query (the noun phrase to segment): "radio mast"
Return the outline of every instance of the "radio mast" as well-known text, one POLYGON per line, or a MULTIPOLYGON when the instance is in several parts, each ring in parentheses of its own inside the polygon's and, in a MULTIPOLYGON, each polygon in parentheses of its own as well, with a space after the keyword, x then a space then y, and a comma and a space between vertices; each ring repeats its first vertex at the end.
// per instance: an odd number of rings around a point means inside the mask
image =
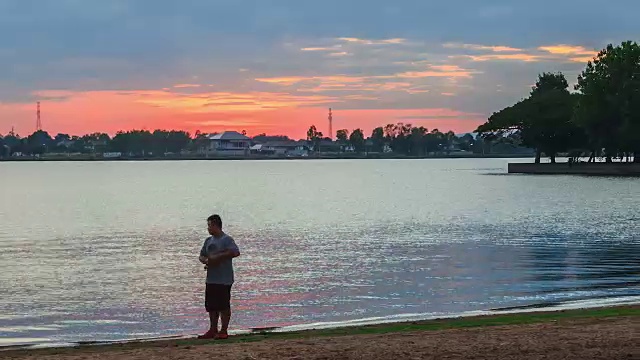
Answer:
POLYGON ((38 131, 42 130, 41 115, 40 102, 37 102, 37 116, 36 131, 38 131))
POLYGON ((333 119, 332 110, 330 107, 329 112, 329 117, 328 115, 329 124, 329 136, 327 136, 331 139, 333 139, 333 130, 332 125, 333 119))

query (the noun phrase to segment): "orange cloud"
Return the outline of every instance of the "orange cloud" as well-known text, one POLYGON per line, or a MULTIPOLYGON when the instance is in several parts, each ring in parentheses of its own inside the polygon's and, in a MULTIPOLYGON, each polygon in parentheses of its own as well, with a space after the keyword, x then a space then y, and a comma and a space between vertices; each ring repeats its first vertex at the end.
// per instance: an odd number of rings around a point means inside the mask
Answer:
POLYGON ((461 49, 465 49, 481 51, 502 52, 521 52, 522 49, 505 46, 492 46, 471 44, 447 43, 442 46, 448 48, 461 49))
POLYGON ((397 38, 377 40, 364 39, 349 37, 341 37, 337 39, 337 40, 349 43, 352 43, 364 45, 383 45, 402 44, 406 42, 406 39, 401 38, 397 38))
POLYGON ((569 60, 573 62, 582 63, 586 63, 590 61, 593 61, 597 54, 593 56, 584 56, 570 57, 569 60))
POLYGON ((198 84, 197 84, 177 84, 172 86, 175 88, 198 88, 202 86, 198 84))
POLYGON ((448 43, 442 46, 453 49, 465 49, 490 52, 490 54, 472 55, 452 55, 448 58, 456 58, 467 59, 478 62, 491 61, 521 61, 525 62, 552 61, 586 62, 592 59, 598 53, 594 50, 589 50, 583 46, 559 44, 559 45, 541 46, 535 49, 522 49, 506 46, 493 46, 469 44, 448 43))
MULTIPOLYGON (((376 93, 376 95, 392 92, 401 92, 412 95, 423 94, 431 91, 425 83, 425 79, 433 78, 448 79, 451 86, 457 87, 459 82, 455 79, 468 79, 478 72, 474 70, 466 69, 456 65, 443 64, 429 66, 423 71, 408 71, 385 75, 367 75, 363 76, 347 75, 315 76, 289 76, 266 78, 255 78, 256 81, 287 87, 295 86, 296 91, 304 93, 348 92, 357 93, 376 93)), ((368 95, 362 100, 374 100, 378 98, 368 95)))
POLYGON ((428 93, 431 91, 427 89, 417 88, 411 88, 406 90, 405 91, 409 94, 419 94, 428 93))
POLYGON ((474 72, 467 70, 462 69, 458 70, 457 69, 452 71, 412 71, 400 73, 393 75, 394 77, 405 78, 427 78, 434 77, 457 78, 471 78, 474 72))
POLYGON ((343 75, 321 76, 292 76, 265 78, 256 78, 255 81, 285 86, 290 86, 298 84, 306 84, 310 83, 323 84, 330 84, 334 86, 341 86, 338 84, 362 84, 375 85, 376 81, 380 85, 384 84, 384 80, 395 79, 417 79, 437 77, 446 78, 470 78, 478 72, 466 69, 453 65, 437 65, 435 66, 430 66, 431 70, 421 71, 409 71, 386 75, 357 76, 343 75))
POLYGON ((538 48, 538 50, 547 52, 554 55, 561 55, 567 57, 570 61, 577 62, 587 62, 593 60, 593 58, 597 56, 598 51, 594 50, 590 50, 582 46, 576 46, 570 45, 560 44, 558 45, 546 46, 542 46, 538 48))
POLYGON ((442 47, 454 49, 467 49, 482 52, 490 52, 490 54, 470 55, 451 55, 450 58, 465 58, 475 62, 496 61, 520 61, 524 62, 555 61, 584 62, 591 60, 598 53, 582 46, 559 44, 561 45, 541 46, 535 49, 523 49, 506 46, 493 46, 470 44, 448 43, 442 47))
POLYGON ((311 76, 307 77, 303 76, 287 76, 283 77, 261 78, 254 79, 259 82, 269 83, 274 84, 285 86, 293 85, 298 83, 309 82, 324 82, 347 83, 355 83, 360 82, 366 77, 360 77, 344 75, 334 75, 330 76, 311 76))
POLYGON ((321 47, 309 47, 305 48, 301 48, 300 50, 303 51, 329 51, 333 50, 331 48, 321 47))
POLYGON ((413 86, 413 84, 409 82, 388 82, 386 83, 380 84, 379 87, 384 90, 390 90, 405 89, 413 86))
POLYGON ((192 94, 185 94, 157 91, 138 91, 125 94, 132 97, 137 102, 153 106, 193 113, 205 113, 215 109, 214 111, 253 112, 283 108, 318 105, 342 101, 332 97, 316 95, 305 96, 293 95, 282 93, 260 92, 237 93, 225 92, 216 92, 192 94))
POLYGON ((467 72, 467 70, 458 66, 459 65, 431 65, 430 67, 431 69, 446 72, 467 72))
POLYGON ((579 46, 565 45, 561 44, 560 45, 544 46, 538 47, 539 50, 548 52, 552 54, 572 55, 577 54, 588 54, 597 53, 594 51, 588 51, 585 47, 579 46))
POLYGON ((325 51, 335 51, 336 49, 341 47, 341 45, 335 45, 337 46, 329 47, 307 47, 299 49, 302 51, 314 52, 325 51))
POLYGON ((498 54, 476 55, 467 55, 451 56, 451 58, 467 58, 473 60, 471 61, 480 62, 500 60, 518 61, 529 62, 535 62, 540 61, 544 59, 544 57, 537 55, 522 53, 518 53, 516 54, 498 54))

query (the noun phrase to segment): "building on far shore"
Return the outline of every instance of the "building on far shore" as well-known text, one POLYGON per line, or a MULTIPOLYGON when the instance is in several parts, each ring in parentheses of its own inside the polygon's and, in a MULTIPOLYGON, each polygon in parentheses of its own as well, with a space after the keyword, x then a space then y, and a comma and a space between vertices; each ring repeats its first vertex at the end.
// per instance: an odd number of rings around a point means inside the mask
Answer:
POLYGON ((341 144, 332 140, 328 138, 324 138, 319 141, 317 145, 318 148, 316 150, 321 153, 341 153, 343 148, 341 144))
POLYGON ((253 145, 250 149, 251 154, 261 155, 282 156, 307 156, 309 152, 309 147, 305 141, 283 140, 281 141, 267 141, 253 145))
POLYGON ((103 158, 120 158, 122 157, 122 153, 120 152, 105 152, 101 155, 103 155, 103 158))
POLYGON ((226 131, 222 133, 207 136, 207 140, 204 145, 198 151, 202 153, 223 156, 243 156, 248 155, 251 144, 251 139, 244 135, 235 131, 226 131))

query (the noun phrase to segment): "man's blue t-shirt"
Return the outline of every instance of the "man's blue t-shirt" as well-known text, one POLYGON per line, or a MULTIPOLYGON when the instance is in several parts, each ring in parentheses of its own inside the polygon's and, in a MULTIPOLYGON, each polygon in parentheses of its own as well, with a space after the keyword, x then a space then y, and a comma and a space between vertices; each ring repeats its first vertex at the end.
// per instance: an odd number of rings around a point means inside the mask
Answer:
MULTIPOLYGON (((214 267, 209 266, 207 272, 206 283, 209 284, 232 285, 234 282, 234 276, 233 263, 232 259, 228 259, 214 267)), ((239 249, 232 237, 231 237, 224 233, 218 238, 211 236, 206 239, 200 252, 200 256, 204 256, 206 257, 210 255, 231 250, 239 253, 239 249)))

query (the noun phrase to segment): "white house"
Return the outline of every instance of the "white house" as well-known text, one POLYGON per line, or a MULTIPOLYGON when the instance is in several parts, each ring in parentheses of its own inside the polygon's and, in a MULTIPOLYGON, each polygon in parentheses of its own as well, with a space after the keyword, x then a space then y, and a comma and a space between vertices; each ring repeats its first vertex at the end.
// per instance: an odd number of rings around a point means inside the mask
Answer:
POLYGON ((264 143, 255 145, 251 147, 251 153, 256 154, 268 155, 287 156, 307 156, 309 149, 305 142, 301 142, 290 140, 285 141, 268 141, 264 143))
POLYGON ((204 149, 205 153, 208 153, 216 155, 229 156, 243 156, 248 154, 250 146, 251 140, 250 138, 235 131, 226 131, 220 134, 210 135, 207 137, 208 141, 204 149))
POLYGON ((122 153, 120 152, 106 152, 104 153, 103 154, 103 158, 118 158, 122 157, 122 153))

